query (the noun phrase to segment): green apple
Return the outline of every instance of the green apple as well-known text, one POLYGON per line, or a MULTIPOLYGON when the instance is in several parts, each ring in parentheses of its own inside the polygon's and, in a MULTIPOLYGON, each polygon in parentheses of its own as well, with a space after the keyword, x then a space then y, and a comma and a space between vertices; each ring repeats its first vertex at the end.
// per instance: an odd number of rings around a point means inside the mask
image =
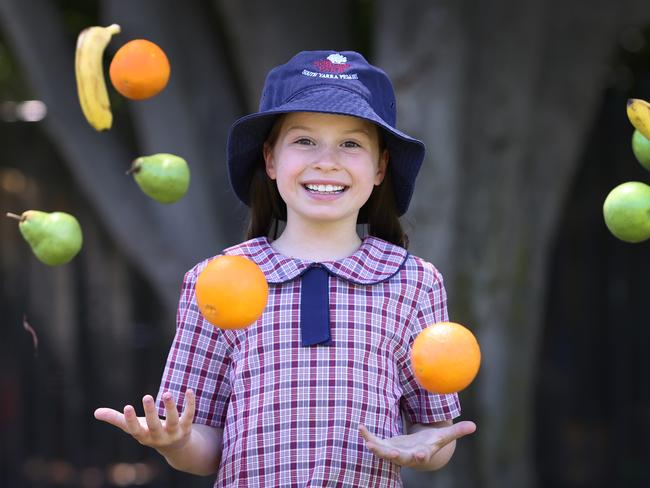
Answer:
POLYGON ((642 133, 637 130, 635 130, 632 137, 632 149, 635 156, 638 161, 645 169, 650 170, 650 140, 645 137, 642 133))
POLYGON ((622 184, 612 189, 606 198, 603 207, 603 213, 606 226, 614 236, 623 241, 631 243, 637 243, 650 238, 650 186, 641 182, 630 181, 622 184))
POLYGON ((19 229, 23 237, 27 241, 36 257, 45 264, 52 266, 64 264, 70 261, 81 249, 83 240, 81 228, 76 218, 69 214, 62 212, 55 212, 49 213, 36 210, 26 210, 21 216, 7 212, 7 216, 19 220, 19 229))
POLYGON ((135 181, 146 195, 161 203, 174 203, 184 196, 188 189, 190 180, 190 171, 186 162, 182 157, 167 153, 160 153, 147 156, 143 156, 134 160, 127 174, 133 174, 135 181))

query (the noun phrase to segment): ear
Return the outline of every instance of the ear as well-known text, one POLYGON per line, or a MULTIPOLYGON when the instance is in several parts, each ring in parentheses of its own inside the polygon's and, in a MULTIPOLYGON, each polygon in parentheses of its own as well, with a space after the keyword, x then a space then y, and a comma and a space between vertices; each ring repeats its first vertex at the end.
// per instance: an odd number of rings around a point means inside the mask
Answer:
POLYGON ((378 186, 384 179, 389 158, 389 153, 387 149, 384 149, 379 156, 377 173, 375 179, 375 185, 378 186))
POLYGON ((272 146, 266 141, 263 146, 263 155, 265 163, 265 169, 268 176, 272 180, 276 179, 276 173, 272 146))

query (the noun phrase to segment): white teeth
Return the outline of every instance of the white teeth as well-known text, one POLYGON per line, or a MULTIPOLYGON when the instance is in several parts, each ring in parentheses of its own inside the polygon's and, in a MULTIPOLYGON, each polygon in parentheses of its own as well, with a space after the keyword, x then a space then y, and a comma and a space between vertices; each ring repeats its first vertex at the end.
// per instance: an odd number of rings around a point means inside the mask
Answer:
POLYGON ((338 185, 321 185, 307 184, 305 187, 311 191, 316 191, 322 193, 326 193, 339 192, 344 190, 346 186, 338 185))

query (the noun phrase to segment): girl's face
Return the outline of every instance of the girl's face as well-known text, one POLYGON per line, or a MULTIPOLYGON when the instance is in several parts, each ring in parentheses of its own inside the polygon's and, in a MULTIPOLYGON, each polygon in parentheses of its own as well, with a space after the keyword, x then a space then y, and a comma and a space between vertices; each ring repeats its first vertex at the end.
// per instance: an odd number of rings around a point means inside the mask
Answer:
POLYGON ((321 223, 348 222, 354 227, 360 209, 367 201, 375 185, 379 185, 384 177, 388 156, 386 149, 380 153, 378 128, 372 123, 356 117, 306 112, 296 112, 283 116, 275 145, 264 144, 264 157, 268 176, 276 181, 279 192, 287 207, 287 222, 298 219, 321 223))

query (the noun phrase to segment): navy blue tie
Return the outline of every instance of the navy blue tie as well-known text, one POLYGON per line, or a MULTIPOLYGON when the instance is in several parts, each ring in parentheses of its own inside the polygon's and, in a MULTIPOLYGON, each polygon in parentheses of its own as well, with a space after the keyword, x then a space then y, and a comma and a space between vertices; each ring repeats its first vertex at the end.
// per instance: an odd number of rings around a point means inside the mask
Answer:
POLYGON ((301 346, 324 345, 332 345, 330 330, 329 315, 329 276, 327 270, 323 267, 319 265, 314 265, 306 270, 302 276, 301 287, 300 318, 301 342, 301 346))

